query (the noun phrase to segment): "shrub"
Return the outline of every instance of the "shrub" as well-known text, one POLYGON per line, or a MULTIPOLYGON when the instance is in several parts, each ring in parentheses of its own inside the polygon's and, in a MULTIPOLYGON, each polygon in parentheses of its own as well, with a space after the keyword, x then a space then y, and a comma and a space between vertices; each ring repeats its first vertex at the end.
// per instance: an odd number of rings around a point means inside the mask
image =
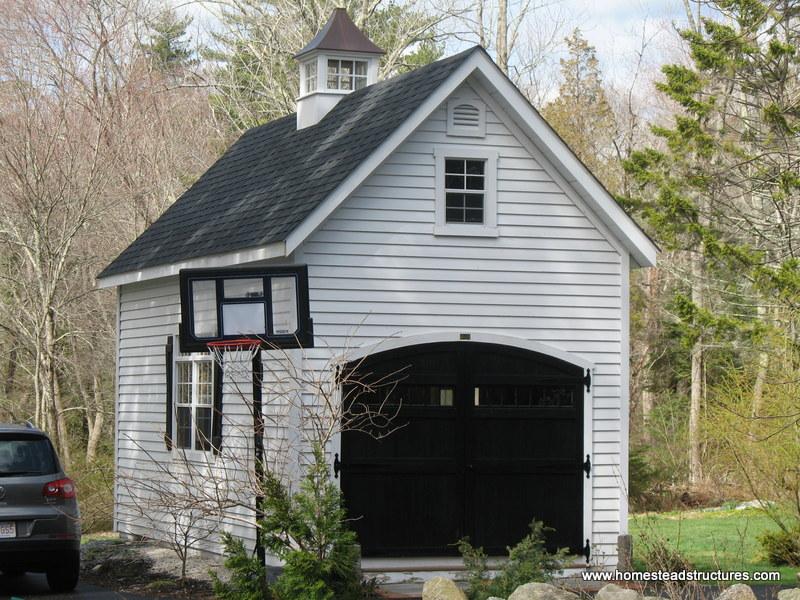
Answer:
POLYGON ((494 578, 489 577, 488 558, 482 548, 474 548, 466 537, 458 543, 458 548, 463 558, 468 575, 468 597, 472 600, 484 600, 492 596, 507 597, 519 586, 534 581, 544 582, 551 581, 554 575, 562 570, 564 562, 568 554, 567 549, 560 549, 554 553, 548 553, 545 544, 545 531, 553 531, 541 522, 534 520, 530 525, 530 532, 516 545, 508 550, 508 560, 502 565, 494 578))
POLYGON ((260 523, 262 540, 269 551, 284 561, 284 569, 273 587, 279 600, 359 600, 366 595, 360 572, 358 548, 355 535, 346 525, 346 516, 338 487, 332 483, 324 453, 320 447, 314 450, 314 460, 301 482, 299 491, 292 495, 277 477, 271 474, 265 475, 265 499, 262 505, 264 516, 260 523))
POLYGON ((800 566, 800 524, 791 529, 765 532, 758 536, 758 540, 770 564, 777 566, 785 565, 794 566, 800 566))
POLYGON ((346 515, 339 490, 331 481, 325 456, 321 449, 317 448, 314 453, 314 460, 301 481, 299 491, 293 495, 277 476, 267 471, 263 481, 264 499, 261 505, 263 515, 259 522, 260 539, 268 551, 284 562, 283 571, 271 587, 266 583, 266 570, 256 557, 248 555, 241 540, 224 533, 225 565, 231 572, 231 579, 224 583, 212 572, 214 593, 223 600, 359 600, 375 597, 375 582, 362 582, 360 570, 360 557, 355 535, 346 525, 346 515))
POLYGON ((221 600, 269 600, 273 598, 271 594, 267 583, 265 566, 254 556, 247 552, 242 541, 226 532, 223 536, 223 541, 226 558, 224 564, 231 574, 230 579, 226 582, 221 581, 215 572, 211 571, 212 583, 215 596, 221 600))
POLYGON ((671 544, 669 540, 651 532, 643 531, 640 535, 638 546, 636 551, 637 561, 641 563, 642 570, 649 571, 660 571, 679 572, 692 570, 693 566, 683 555, 678 548, 671 544))

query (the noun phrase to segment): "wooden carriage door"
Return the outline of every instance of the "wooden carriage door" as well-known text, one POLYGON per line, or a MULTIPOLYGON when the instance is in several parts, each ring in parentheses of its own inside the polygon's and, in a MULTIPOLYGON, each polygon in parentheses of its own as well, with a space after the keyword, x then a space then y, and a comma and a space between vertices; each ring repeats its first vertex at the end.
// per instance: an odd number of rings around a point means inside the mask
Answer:
POLYGON ((491 555, 505 555, 507 546, 514 544, 529 531, 528 525, 535 518, 555 530, 547 533, 550 550, 565 546, 577 554, 582 551, 583 457, 583 383, 580 369, 546 357, 505 347, 474 345, 465 358, 470 379, 466 443, 467 529, 474 544, 482 547, 491 555))
MULTIPOLYGON (((341 484, 345 503, 365 556, 457 555, 455 544, 464 535, 491 554, 499 555, 524 536, 533 517, 556 529, 548 545, 580 551, 582 534, 582 369, 538 354, 496 345, 472 343, 428 344, 379 354, 360 364, 359 370, 372 380, 395 372, 398 383, 392 394, 401 407, 394 423, 403 427, 381 440, 354 430, 342 434, 341 459, 341 484)), ((382 401, 381 394, 375 394, 372 403, 382 401)))
MULTIPOLYGON (((402 406, 392 424, 401 428, 380 440, 359 431, 349 431, 342 434, 342 460, 341 487, 352 526, 358 536, 363 556, 394 556, 437 555, 454 552, 447 545, 461 537, 464 519, 462 450, 464 430, 456 403, 459 361, 457 353, 441 351, 436 345, 385 353, 362 364, 360 369, 365 380, 376 381, 383 376, 398 383, 388 398, 402 406)), ((378 392, 373 399, 362 397, 358 401, 380 402, 384 395, 378 392)))

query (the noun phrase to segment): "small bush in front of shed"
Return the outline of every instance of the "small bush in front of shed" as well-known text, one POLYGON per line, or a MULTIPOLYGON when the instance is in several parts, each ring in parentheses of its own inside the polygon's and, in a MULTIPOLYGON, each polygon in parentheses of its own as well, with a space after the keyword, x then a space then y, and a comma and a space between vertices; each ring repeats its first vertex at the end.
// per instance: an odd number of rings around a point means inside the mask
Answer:
POLYGON ((222 581, 215 572, 211 571, 212 583, 215 596, 221 600, 272 600, 272 596, 267 583, 265 566, 261 564, 257 557, 247 551, 241 539, 236 538, 227 533, 222 534, 225 556, 225 566, 231 573, 229 581, 222 581))
POLYGON ((264 516, 260 522, 261 537, 267 550, 284 562, 284 569, 273 586, 274 595, 281 600, 360 600, 369 594, 362 582, 360 568, 360 555, 355 534, 348 527, 339 489, 331 480, 327 460, 321 448, 314 449, 313 459, 300 483, 299 490, 293 495, 278 477, 270 473, 265 474, 263 511, 264 516))
POLYGON ((468 575, 468 589, 467 594, 470 600, 484 600, 492 596, 507 597, 519 586, 532 582, 550 582, 557 573, 563 570, 563 566, 569 551, 563 548, 553 553, 547 551, 546 546, 545 533, 552 530, 539 521, 534 520, 530 525, 530 532, 516 545, 508 549, 508 560, 500 566, 495 577, 490 577, 490 569, 488 565, 488 558, 483 549, 473 547, 467 537, 458 542, 458 549, 462 556, 468 575))
POLYGON ((800 566, 800 524, 789 530, 767 531, 758 536, 758 540, 770 564, 776 566, 788 565, 791 566, 800 566))

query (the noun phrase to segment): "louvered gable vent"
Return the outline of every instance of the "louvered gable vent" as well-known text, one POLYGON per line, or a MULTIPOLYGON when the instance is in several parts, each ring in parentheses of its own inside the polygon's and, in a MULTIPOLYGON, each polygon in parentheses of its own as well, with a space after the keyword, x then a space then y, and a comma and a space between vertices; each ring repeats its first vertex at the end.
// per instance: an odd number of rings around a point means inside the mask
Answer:
POLYGON ((467 101, 453 99, 448 104, 448 135, 458 136, 479 137, 485 137, 485 108, 483 103, 471 100, 467 101))

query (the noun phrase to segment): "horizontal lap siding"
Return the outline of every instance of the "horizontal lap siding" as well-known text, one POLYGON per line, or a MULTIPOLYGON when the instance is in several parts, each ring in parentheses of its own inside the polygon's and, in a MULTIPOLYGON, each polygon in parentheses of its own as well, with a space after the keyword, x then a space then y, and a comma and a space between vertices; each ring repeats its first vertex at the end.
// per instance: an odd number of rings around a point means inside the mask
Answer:
MULTIPOLYGON (((442 106, 316 230, 296 252, 296 261, 309 264, 311 307, 318 347, 308 353, 312 369, 341 349, 364 346, 393 337, 444 330, 477 331, 515 336, 546 343, 591 360, 596 366, 593 388, 593 441, 592 542, 613 561, 620 516, 619 471, 622 319, 621 256, 582 210, 567 195, 492 111, 487 109, 487 134, 485 138, 446 137, 446 110, 442 106), (498 238, 452 237, 434 236, 434 147, 448 144, 486 146, 498 149, 498 238)), ((458 94, 475 95, 467 87, 458 94)))
MULTIPOLYGON (((181 461, 167 451, 164 443, 166 387, 165 345, 168 336, 177 333, 180 316, 179 286, 177 277, 128 285, 120 287, 119 341, 117 397, 118 428, 116 458, 118 473, 133 472, 136 478, 164 478, 161 469, 165 466, 175 467, 181 461)), ((229 447, 251 447, 252 416, 248 408, 252 386, 251 380, 242 381, 241 368, 229 369, 223 388, 223 444, 229 447), (231 381, 231 374, 235 371, 238 381, 231 381)), ((167 518, 144 519, 131 505, 134 501, 126 485, 118 480, 115 486, 115 501, 118 531, 162 540, 171 527, 167 518)), ((253 529, 244 524, 253 518, 247 509, 231 510, 218 529, 232 532, 252 544, 254 540, 253 529)), ((219 537, 215 535, 198 543, 198 549, 220 552, 219 537)))

